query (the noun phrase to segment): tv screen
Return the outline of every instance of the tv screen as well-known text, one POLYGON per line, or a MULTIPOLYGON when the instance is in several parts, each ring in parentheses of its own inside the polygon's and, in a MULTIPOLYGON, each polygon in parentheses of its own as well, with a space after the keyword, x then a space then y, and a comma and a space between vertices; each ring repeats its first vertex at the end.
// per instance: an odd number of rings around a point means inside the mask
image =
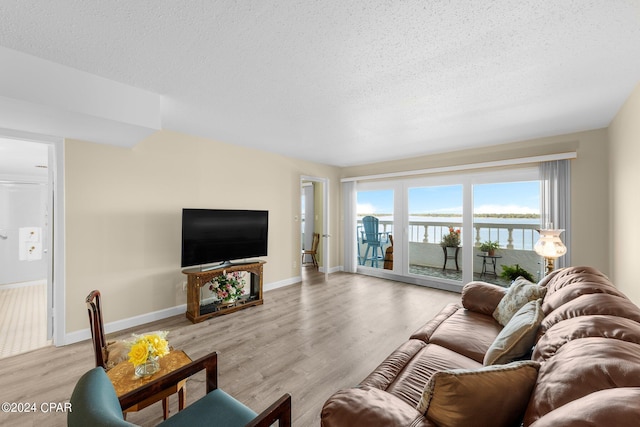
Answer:
POLYGON ((267 255, 268 229, 268 211, 250 210, 194 209, 183 209, 182 216, 182 243, 181 266, 183 267, 231 261, 267 255))

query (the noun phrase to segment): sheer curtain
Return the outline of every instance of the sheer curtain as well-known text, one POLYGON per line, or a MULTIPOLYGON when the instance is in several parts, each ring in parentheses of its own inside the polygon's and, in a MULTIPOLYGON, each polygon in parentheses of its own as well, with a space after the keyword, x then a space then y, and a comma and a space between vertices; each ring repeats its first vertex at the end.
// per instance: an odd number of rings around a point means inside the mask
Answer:
POLYGON ((356 181, 347 181, 342 183, 344 214, 344 260, 343 260, 345 272, 355 273, 357 269, 357 251, 355 246, 357 241, 356 230, 357 197, 356 192, 356 181))
POLYGON ((566 230, 560 236, 567 248, 567 253, 556 261, 556 267, 558 268, 567 266, 571 264, 571 245, 570 212, 571 201, 570 194, 570 160, 560 160, 540 163, 541 199, 541 226, 544 228, 547 224, 551 223, 553 228, 566 230))

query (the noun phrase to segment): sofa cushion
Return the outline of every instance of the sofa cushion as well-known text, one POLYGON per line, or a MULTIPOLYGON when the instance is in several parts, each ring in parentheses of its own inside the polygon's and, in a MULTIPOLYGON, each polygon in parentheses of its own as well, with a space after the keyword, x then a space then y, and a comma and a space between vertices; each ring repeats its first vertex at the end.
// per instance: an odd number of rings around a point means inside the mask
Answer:
POLYGON ((625 297, 616 296, 611 294, 597 293, 581 295, 562 305, 547 315, 541 324, 539 334, 542 335, 552 326, 567 319, 590 315, 609 315, 627 318, 640 323, 640 309, 625 297))
POLYGON ((497 337, 486 353, 483 362, 485 366, 497 364, 504 364, 512 361, 529 353, 534 345, 537 330, 544 317, 541 307, 541 298, 527 303, 513 316, 497 337))
POLYGON ((379 389, 363 386, 363 387, 341 390, 332 395, 330 399, 325 402, 321 412, 321 427, 342 427, 346 426, 379 427, 401 426, 424 427, 436 427, 433 423, 429 421, 413 406, 409 405, 392 395, 379 389))
POLYGON ((416 408, 440 427, 450 426, 465 426, 484 424, 495 426, 513 426, 519 421, 528 401, 538 373, 539 363, 530 361, 520 361, 505 365, 495 365, 473 370, 464 370, 460 369, 438 372, 433 375, 425 387, 422 398, 416 408))
POLYGON ((568 427, 599 426, 635 426, 640 425, 640 388, 636 387, 629 387, 597 391, 589 395, 571 402, 547 414, 533 423, 530 427, 555 427, 559 426, 568 427))
POLYGON ((532 355, 532 360, 542 362, 552 357, 562 346, 571 341, 583 338, 594 337, 601 337, 621 340, 635 343, 640 345, 640 323, 630 319, 609 315, 585 315, 578 317, 567 319, 555 324, 550 328, 546 332, 538 342, 532 355))
POLYGON ((426 384, 429 380, 436 372, 445 370, 461 368, 466 369, 477 369, 483 366, 478 362, 446 348, 433 344, 429 344, 415 355, 404 367, 393 382, 389 386, 386 391, 401 399, 414 408, 420 400, 426 384))
POLYGON ((424 348, 427 344, 421 340, 411 339, 402 344, 395 350, 372 372, 359 384, 377 388, 385 391, 396 379, 399 373, 404 369, 408 362, 414 358, 418 352, 424 348))
POLYGON ((440 326, 444 322, 450 317, 455 314, 460 310, 461 306, 455 303, 450 303, 443 308, 437 315, 417 330, 411 335, 410 339, 419 339, 429 344, 432 335, 440 326))
POLYGON ((482 364, 485 354, 500 332, 502 328, 492 317, 461 308, 452 315, 447 318, 431 335, 429 342, 444 347, 461 354, 482 364))
POLYGON ((609 278, 601 272, 593 267, 583 266, 573 266, 554 270, 543 278, 538 284, 548 288, 548 293, 552 294, 565 286, 575 283, 581 283, 588 282, 593 283, 597 282, 610 284, 609 278))
POLYGON ((611 283, 602 281, 598 282, 573 282, 553 292, 548 290, 542 307, 544 312, 548 314, 565 304, 570 302, 584 295, 597 294, 606 294, 626 299, 623 293, 616 289, 611 283))
POLYGON ((531 282, 519 276, 512 284, 505 295, 500 302, 493 313, 493 317, 504 327, 517 311, 528 302, 543 298, 546 292, 546 288, 531 282))
POLYGON ((570 341, 560 347, 554 355, 541 364, 540 373, 525 415, 525 425, 529 425, 546 414, 572 401, 583 397, 600 390, 619 387, 640 387, 640 345, 630 342, 615 339, 599 337, 590 337, 570 341))

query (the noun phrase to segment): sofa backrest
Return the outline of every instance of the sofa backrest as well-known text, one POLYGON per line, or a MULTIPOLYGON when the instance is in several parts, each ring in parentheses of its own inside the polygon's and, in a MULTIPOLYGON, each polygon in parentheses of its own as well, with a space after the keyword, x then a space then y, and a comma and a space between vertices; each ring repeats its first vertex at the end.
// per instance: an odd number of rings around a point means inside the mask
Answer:
MULTIPOLYGON (((539 283, 548 288, 541 307, 546 315, 540 327, 532 359, 542 364, 525 416, 524 425, 552 425, 545 423, 552 418, 556 422, 565 414, 574 416, 575 411, 582 411, 585 415, 595 411, 613 411, 606 405, 600 405, 596 410, 591 403, 598 392, 609 390, 606 396, 627 395, 630 387, 640 387, 640 309, 615 287, 604 274, 590 267, 572 267, 554 271, 539 283)), ((628 416, 634 419, 639 411, 630 407, 628 416)), ((598 416, 607 417, 600 412, 598 416)))

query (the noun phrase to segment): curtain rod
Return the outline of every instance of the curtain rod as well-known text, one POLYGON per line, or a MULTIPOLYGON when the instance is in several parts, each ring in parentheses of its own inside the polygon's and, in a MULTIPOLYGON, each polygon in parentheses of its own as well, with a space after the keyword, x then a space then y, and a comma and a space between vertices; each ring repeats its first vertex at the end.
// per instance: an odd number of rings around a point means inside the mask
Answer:
POLYGON ((561 153, 520 158, 468 164, 431 168, 418 170, 395 172, 372 175, 342 178, 340 182, 348 182, 369 180, 410 176, 431 174, 447 172, 454 172, 493 167, 509 166, 550 161, 573 159, 577 158, 577 152, 566 152, 561 153))

